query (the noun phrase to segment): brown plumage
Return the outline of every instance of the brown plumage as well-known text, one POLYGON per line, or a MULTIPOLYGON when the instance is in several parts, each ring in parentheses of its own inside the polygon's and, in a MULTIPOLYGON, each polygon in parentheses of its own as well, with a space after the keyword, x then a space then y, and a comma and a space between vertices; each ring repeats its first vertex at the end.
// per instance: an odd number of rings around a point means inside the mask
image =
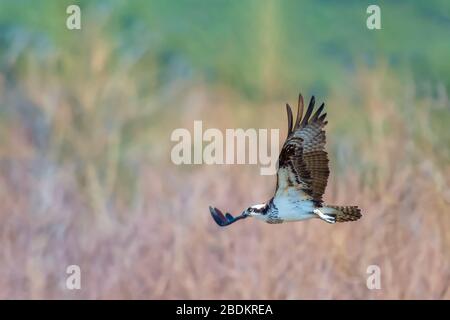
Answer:
POLYGON ((336 209, 336 222, 340 222, 355 221, 361 218, 361 210, 356 206, 336 206, 328 205, 328 207, 336 209))
MULTIPOLYGON (((288 116, 288 134, 279 157, 279 168, 289 168, 294 174, 298 182, 302 185, 301 189, 319 206, 322 202, 322 196, 325 190, 329 173, 327 152, 324 149, 326 140, 323 128, 327 124, 326 117, 326 113, 322 115, 324 104, 319 107, 313 115, 315 100, 314 95, 311 99, 308 107, 304 116, 302 116, 304 107, 303 95, 299 94, 298 107, 296 119, 294 126, 292 126, 293 118, 291 107, 286 103, 286 108, 288 116)), ((281 176, 278 175, 277 187, 281 176)))

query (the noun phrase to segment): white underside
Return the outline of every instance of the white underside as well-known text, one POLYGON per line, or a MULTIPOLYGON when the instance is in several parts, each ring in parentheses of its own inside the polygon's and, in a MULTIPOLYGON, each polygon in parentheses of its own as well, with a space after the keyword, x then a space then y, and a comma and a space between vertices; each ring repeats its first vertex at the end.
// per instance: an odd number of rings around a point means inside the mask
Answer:
MULTIPOLYGON (((298 190, 293 190, 292 194, 288 194, 285 196, 279 195, 274 198, 274 203, 278 210, 278 217, 286 222, 295 221, 300 221, 315 218, 319 218, 326 221, 330 223, 334 223, 333 219, 326 213, 331 213, 330 208, 324 207, 319 209, 315 206, 313 201, 309 200, 300 200, 298 194, 298 190)), ((267 220, 268 215, 260 215, 255 217, 263 220, 267 220)))
POLYGON ((274 203, 279 211, 279 215, 282 220, 289 221, 296 221, 309 219, 317 217, 313 212, 315 207, 312 201, 308 200, 297 200, 293 201, 287 197, 278 197, 274 199, 274 203))

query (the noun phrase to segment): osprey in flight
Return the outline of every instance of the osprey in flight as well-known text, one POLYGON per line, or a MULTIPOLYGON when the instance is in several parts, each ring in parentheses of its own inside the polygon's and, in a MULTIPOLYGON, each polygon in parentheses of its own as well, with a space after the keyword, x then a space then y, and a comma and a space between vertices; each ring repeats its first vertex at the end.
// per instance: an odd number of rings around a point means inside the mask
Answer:
POLYGON ((294 124, 291 107, 286 103, 288 122, 288 134, 280 153, 278 161, 277 184, 275 194, 267 203, 254 205, 245 210, 241 215, 234 217, 229 213, 223 214, 219 209, 210 207, 210 213, 217 224, 223 227, 248 217, 254 217, 269 223, 278 223, 304 220, 312 218, 319 218, 329 223, 352 221, 358 220, 361 216, 360 209, 356 206, 343 206, 327 205, 323 203, 322 196, 325 190, 329 173, 327 153, 324 149, 326 139, 324 130, 326 113, 321 114, 324 108, 324 103, 313 114, 315 101, 314 95, 311 99, 305 114, 303 117, 304 101, 300 93, 296 119, 294 124))

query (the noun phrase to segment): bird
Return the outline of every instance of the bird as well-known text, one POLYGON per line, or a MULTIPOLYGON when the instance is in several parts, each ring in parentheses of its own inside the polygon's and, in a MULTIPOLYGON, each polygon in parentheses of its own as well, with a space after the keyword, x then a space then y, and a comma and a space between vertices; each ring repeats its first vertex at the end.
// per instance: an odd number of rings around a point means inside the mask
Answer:
POLYGON ((326 137, 324 128, 328 122, 326 118, 327 114, 323 112, 325 107, 324 102, 314 111, 315 99, 313 95, 303 116, 304 104, 303 96, 299 94, 296 119, 294 124, 292 110, 288 102, 286 106, 288 125, 288 133, 278 158, 277 181, 274 195, 269 201, 251 206, 246 209, 238 216, 234 216, 229 213, 224 213, 216 207, 209 206, 211 216, 219 226, 224 227, 246 218, 252 217, 270 224, 277 224, 285 222, 300 221, 317 218, 328 223, 355 221, 361 218, 361 209, 357 206, 345 206, 325 204, 322 198, 326 187, 330 171, 328 155, 325 149, 326 137))

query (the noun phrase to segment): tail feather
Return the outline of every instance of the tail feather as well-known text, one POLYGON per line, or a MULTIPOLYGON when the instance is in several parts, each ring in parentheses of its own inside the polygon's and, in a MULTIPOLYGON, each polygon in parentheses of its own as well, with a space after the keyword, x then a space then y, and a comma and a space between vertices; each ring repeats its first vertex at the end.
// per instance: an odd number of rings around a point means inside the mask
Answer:
POLYGON ((336 214, 336 222, 342 222, 355 221, 362 217, 361 216, 361 210, 356 206, 339 206, 327 205, 327 207, 334 209, 334 213, 336 214))

